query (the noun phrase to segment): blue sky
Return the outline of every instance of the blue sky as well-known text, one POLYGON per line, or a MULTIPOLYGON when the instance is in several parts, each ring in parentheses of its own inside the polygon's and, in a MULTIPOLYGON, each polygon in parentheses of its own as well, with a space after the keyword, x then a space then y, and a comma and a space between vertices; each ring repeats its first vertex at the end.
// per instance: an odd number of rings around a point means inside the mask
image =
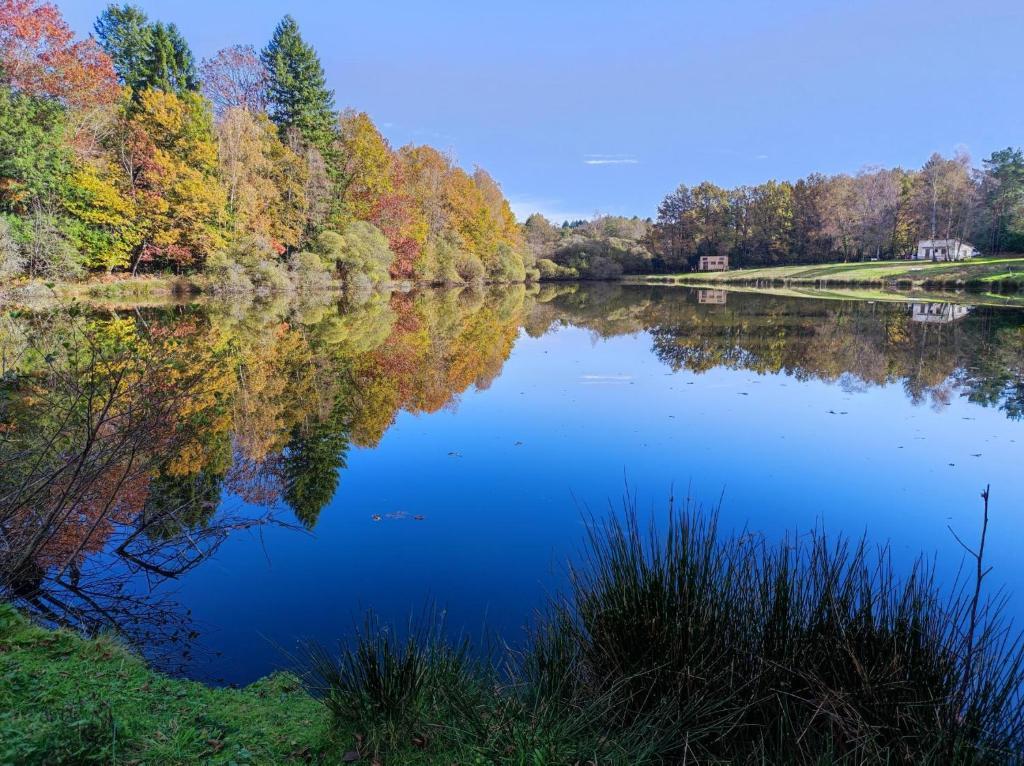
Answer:
MULTIPOLYGON (((525 2, 330 2, 303 0, 137 0, 152 18, 177 22, 200 59, 234 42, 263 46, 281 15, 291 13, 320 54, 339 105, 368 111, 394 145, 426 142, 451 151, 465 167, 480 164, 498 178, 520 217, 536 209, 558 220, 602 213, 653 215, 660 199, 679 184, 708 179, 725 186, 801 176, 811 172, 853 172, 865 165, 920 166, 932 151, 968 150, 977 163, 995 149, 1024 143, 1024 4, 1020 0, 840 2, 742 0, 612 3, 604 0, 525 2)), ((57 0, 68 20, 80 34, 87 34, 104 0, 57 0)))

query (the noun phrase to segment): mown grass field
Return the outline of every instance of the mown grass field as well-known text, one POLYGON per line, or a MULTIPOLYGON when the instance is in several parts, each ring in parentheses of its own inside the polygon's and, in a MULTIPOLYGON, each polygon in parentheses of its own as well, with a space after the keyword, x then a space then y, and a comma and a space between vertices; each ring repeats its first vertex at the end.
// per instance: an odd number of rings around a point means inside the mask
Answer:
POLYGON ((629 279, 647 282, 685 281, 696 283, 734 283, 773 282, 791 284, 822 284, 936 286, 975 286, 991 288, 999 286, 1024 287, 1024 258, 1020 257, 975 258, 968 262, 946 262, 890 261, 802 265, 747 269, 737 269, 724 272, 695 272, 680 274, 640 276, 629 279))

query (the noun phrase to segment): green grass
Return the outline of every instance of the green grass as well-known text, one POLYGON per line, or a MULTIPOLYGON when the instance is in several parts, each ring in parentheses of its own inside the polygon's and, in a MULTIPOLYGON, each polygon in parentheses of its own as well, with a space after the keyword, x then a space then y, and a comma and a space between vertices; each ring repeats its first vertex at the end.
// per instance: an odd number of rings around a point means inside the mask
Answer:
POLYGON ((1000 283, 1018 287, 1024 280, 1024 258, 1004 257, 974 258, 968 262, 942 262, 892 261, 799 265, 762 268, 736 269, 724 272, 697 272, 673 275, 639 276, 630 279, 657 282, 685 280, 697 283, 738 283, 760 281, 805 284, 903 284, 917 286, 941 285, 950 286, 966 286, 985 283, 988 287, 1000 283))
POLYGON ((236 764, 284 764, 339 761, 341 745, 325 708, 308 695, 296 677, 279 673, 243 689, 214 689, 198 683, 171 679, 149 669, 144 662, 109 638, 86 640, 64 630, 51 631, 35 626, 6 605, 0 604, 0 764, 236 764))

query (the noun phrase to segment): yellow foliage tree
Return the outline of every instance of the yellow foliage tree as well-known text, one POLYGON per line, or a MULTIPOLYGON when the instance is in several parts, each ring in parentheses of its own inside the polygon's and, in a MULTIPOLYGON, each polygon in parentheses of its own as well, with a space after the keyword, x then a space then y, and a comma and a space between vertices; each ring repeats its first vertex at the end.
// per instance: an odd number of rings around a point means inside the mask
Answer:
POLYGON ((143 198, 140 209, 145 237, 143 255, 147 259, 161 257, 178 266, 193 266, 224 244, 224 231, 227 196, 217 174, 218 166, 211 111, 207 102, 197 94, 178 95, 149 89, 141 94, 131 119, 137 152, 143 157, 137 182, 143 198))

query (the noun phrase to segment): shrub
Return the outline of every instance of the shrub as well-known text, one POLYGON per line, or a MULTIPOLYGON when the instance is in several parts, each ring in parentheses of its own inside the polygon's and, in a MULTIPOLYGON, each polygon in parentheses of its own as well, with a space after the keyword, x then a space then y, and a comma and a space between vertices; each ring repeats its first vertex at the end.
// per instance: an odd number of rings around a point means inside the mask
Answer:
POLYGON ((24 274, 26 265, 25 260, 18 243, 15 239, 9 221, 4 216, 0 215, 0 279, 11 279, 24 274))
POLYGON ((538 259, 536 265, 540 275, 540 280, 566 280, 577 279, 579 275, 578 271, 573 268, 560 265, 549 259, 538 259))
POLYGON ((522 255, 505 242, 498 245, 497 255, 490 276, 493 280, 501 282, 523 282, 526 275, 522 255))
POLYGON ((285 268, 278 261, 259 261, 248 269, 248 274, 257 291, 273 293, 286 292, 292 289, 293 285, 285 268))
POLYGON ((457 272, 461 280, 468 283, 481 282, 484 280, 486 273, 485 267, 481 261, 476 255, 464 251, 460 251, 457 256, 455 266, 457 272))
POLYGON ((208 258, 206 264, 206 274, 209 279, 214 292, 235 293, 253 292, 254 286, 249 278, 243 265, 233 260, 224 252, 217 252, 208 258))
POLYGON ((387 238, 375 225, 364 221, 354 221, 346 226, 343 234, 331 231, 322 232, 316 241, 316 249, 324 257, 335 264, 346 276, 352 274, 365 274, 375 285, 389 278, 389 270, 394 260, 394 254, 390 249, 387 238))
POLYGON ((456 284, 464 281, 460 275, 457 266, 459 259, 463 254, 459 246, 451 237, 442 235, 428 240, 415 266, 416 275, 418 279, 433 284, 456 284))
POLYGON ((323 289, 329 287, 331 283, 331 276, 332 264, 325 262, 321 256, 312 252, 300 252, 292 255, 289 261, 289 268, 294 285, 307 289, 323 289))
POLYGON ((58 221, 51 216, 41 214, 36 216, 24 227, 21 251, 29 274, 55 280, 72 280, 80 277, 84 272, 77 253, 61 232, 58 221))

